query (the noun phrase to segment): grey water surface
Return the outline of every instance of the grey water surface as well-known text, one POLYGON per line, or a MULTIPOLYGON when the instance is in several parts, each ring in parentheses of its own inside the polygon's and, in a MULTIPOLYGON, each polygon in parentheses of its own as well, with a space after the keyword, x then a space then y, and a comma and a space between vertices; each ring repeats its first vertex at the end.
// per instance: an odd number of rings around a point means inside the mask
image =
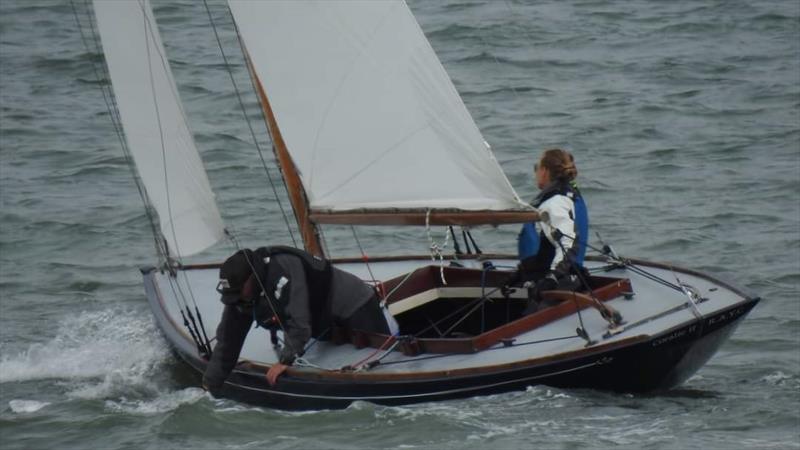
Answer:
MULTIPOLYGON (((594 228, 621 253, 717 273, 764 298, 712 360, 682 386, 665 394, 635 395, 535 386, 524 392, 395 408, 358 403, 345 410, 292 413, 263 409, 209 397, 170 352, 146 304, 138 268, 156 262, 147 218, 106 108, 94 68, 103 61, 91 34, 85 3, 2 0, 0 4, 0 449, 316 449, 467 449, 596 448, 663 449, 800 448, 800 1, 614 1, 409 0, 410 6, 514 186, 527 199, 535 195, 530 168, 542 149, 562 145, 575 153, 594 228)), ((152 1, 191 126, 225 220, 242 245, 291 243, 201 1, 152 1)), ((224 2, 209 3, 260 145, 276 178, 266 132, 249 85, 224 2)), ((428 253, 425 229, 363 228, 356 231, 368 254, 428 253)), ((514 251, 516 226, 476 232, 484 251, 514 251)), ((357 255, 350 229, 324 229, 333 256, 357 255)), ((219 261, 232 251, 232 243, 225 242, 186 262, 219 261)))

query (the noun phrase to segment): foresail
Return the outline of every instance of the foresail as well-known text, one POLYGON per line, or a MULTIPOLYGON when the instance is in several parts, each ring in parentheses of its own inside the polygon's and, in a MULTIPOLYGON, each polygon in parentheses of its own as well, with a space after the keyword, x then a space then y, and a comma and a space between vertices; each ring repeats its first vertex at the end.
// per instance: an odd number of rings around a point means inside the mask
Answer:
POLYGON ((320 214, 352 211, 423 210, 480 211, 531 210, 518 198, 406 4, 400 1, 261 1, 229 0, 230 7, 256 76, 261 85, 303 185, 311 211, 320 214))
POLYGON ((171 254, 181 257, 197 253, 222 239, 224 227, 204 168, 187 125, 178 94, 150 5, 149 0, 119 1, 95 0, 94 7, 103 48, 127 142, 150 201, 157 211, 162 232, 168 243, 171 254))

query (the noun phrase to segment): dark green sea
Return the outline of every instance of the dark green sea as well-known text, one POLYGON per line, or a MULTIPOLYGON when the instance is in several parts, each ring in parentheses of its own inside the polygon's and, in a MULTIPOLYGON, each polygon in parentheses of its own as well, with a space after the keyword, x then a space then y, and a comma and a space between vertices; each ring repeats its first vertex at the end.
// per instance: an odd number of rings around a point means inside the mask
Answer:
MULTIPOLYGON (((621 254, 714 272, 760 295, 763 299, 709 363, 678 389, 651 396, 535 386, 519 393, 393 408, 358 402, 346 410, 289 413, 210 398, 170 352, 149 311, 137 267, 155 263, 156 254, 142 203, 108 114, 93 67, 104 59, 90 41, 88 52, 79 32, 88 28, 84 0, 76 0, 79 27, 70 2, 0 1, 0 449, 585 449, 800 449, 800 4, 799 0, 632 1, 409 0, 410 6, 515 188, 526 199, 535 195, 530 168, 542 149, 560 145, 574 152, 595 230, 621 254)), ((152 1, 190 123, 225 220, 244 246, 291 243, 215 40, 203 1, 152 1)), ((212 2, 210 6, 261 145, 271 155, 224 3, 212 2)), ((358 236, 370 253, 428 253, 425 229, 362 228, 358 236)), ((477 232, 483 251, 514 251, 516 228, 509 226, 477 232)), ((333 257, 358 253, 349 230, 325 229, 333 257)), ((232 251, 231 243, 222 243, 189 262, 219 261, 232 251)))

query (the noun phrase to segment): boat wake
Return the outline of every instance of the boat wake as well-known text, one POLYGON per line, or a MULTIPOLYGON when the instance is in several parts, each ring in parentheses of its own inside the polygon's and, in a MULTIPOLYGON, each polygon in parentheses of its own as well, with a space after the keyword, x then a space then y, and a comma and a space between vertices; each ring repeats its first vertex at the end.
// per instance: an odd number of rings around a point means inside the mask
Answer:
POLYGON ((91 381, 90 385, 84 384, 70 395, 85 398, 90 397, 97 398, 108 394, 116 389, 147 385, 159 368, 169 361, 170 356, 168 347, 158 331, 153 320, 137 311, 112 308, 107 310, 85 312, 67 317, 60 323, 55 336, 49 342, 32 344, 25 350, 15 355, 4 353, 0 362, 0 383, 22 382, 49 379, 91 381))
POLYGON ((150 415, 166 413, 175 410, 183 405, 195 403, 204 398, 211 398, 209 394, 199 388, 188 388, 170 392, 162 393, 153 398, 147 399, 131 399, 124 397, 113 400, 106 400, 105 405, 107 410, 114 412, 136 415, 150 415))

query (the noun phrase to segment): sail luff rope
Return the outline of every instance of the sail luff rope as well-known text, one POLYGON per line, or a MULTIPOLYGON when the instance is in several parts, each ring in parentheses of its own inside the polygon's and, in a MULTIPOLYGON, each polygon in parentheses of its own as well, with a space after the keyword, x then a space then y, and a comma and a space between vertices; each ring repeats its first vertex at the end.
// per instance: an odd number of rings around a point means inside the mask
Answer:
MULTIPOLYGON (((172 201, 167 166, 166 147, 158 100, 156 93, 150 46, 151 38, 154 47, 156 47, 156 35, 149 20, 148 12, 143 1, 139 0, 139 5, 142 11, 143 17, 146 51, 150 81, 150 85, 157 124, 159 129, 159 135, 162 153, 162 158, 167 205, 170 228, 172 232, 177 260, 179 264, 182 253, 180 249, 172 211, 172 201)), ((207 356, 211 356, 211 347, 195 297, 191 288, 187 273, 181 272, 184 278, 199 324, 195 320, 194 315, 188 307, 184 292, 177 280, 177 272, 175 278, 179 294, 183 297, 190 320, 197 330, 198 340, 203 339, 203 343, 207 356)), ((169 69, 165 56, 159 50, 158 55, 165 70, 169 69)), ((171 266, 169 259, 166 263, 171 266)))
MULTIPOLYGON (((213 16, 210 10, 207 0, 203 1, 213 32, 233 87, 241 110, 246 122, 255 146, 258 152, 262 165, 267 177, 277 203, 281 212, 294 247, 298 247, 296 239, 287 214, 269 170, 267 163, 251 122, 248 115, 239 89, 226 54, 222 45, 213 16)), ((231 16, 238 42, 242 45, 241 39, 231 12, 231 16)), ((274 140, 268 126, 267 132, 274 147, 274 140)), ((284 179, 284 188, 288 190, 284 179)), ((253 82, 252 77, 248 74, 251 80, 251 85, 253 82)), ((264 119, 266 124, 266 117, 264 119)))
MULTIPOLYGON (((151 203, 136 171, 134 162, 126 142, 116 102, 110 84, 107 88, 108 93, 102 84, 102 79, 94 62, 92 64, 93 70, 98 81, 111 121, 121 145, 127 164, 130 170, 135 184, 144 204, 146 215, 150 224, 157 252, 165 261, 169 261, 169 252, 166 241, 157 226, 151 203)), ((195 302, 195 308, 200 325, 196 322, 184 294, 178 284, 178 295, 173 284, 173 279, 169 281, 183 318, 184 324, 189 331, 200 353, 210 353, 210 344, 203 325, 202 318, 195 302), (187 320, 186 313, 191 321, 187 320)), ((97 31, 91 16, 89 5, 86 1, 84 5, 96 52, 102 52, 97 31)), ((84 33, 84 27, 81 23, 75 4, 71 0, 71 4, 84 45, 88 53, 92 53, 84 33)), ((110 74, 106 66, 101 69, 106 79, 110 80, 110 74)), ((143 8, 141 1, 139 5, 143 8)))
MULTIPOLYGON (((92 61, 92 68, 102 93, 113 126, 121 145, 126 162, 131 172, 133 179, 144 205, 146 215, 150 224, 157 253, 165 260, 169 257, 165 241, 159 239, 159 235, 163 237, 158 230, 149 199, 134 166, 134 163, 125 139, 114 96, 109 84, 107 90, 103 86, 103 79, 111 80, 107 67, 102 66, 101 69, 106 77, 101 77, 96 64, 92 61)), ((200 352, 204 352, 204 348, 208 348, 207 339, 205 345, 201 342, 197 328, 185 298, 175 295, 184 322, 200 352), (189 313, 192 323, 188 321, 184 310, 189 313)), ((98 34, 95 28, 88 3, 86 2, 84 7, 93 40, 95 44, 95 51, 100 53, 101 49, 98 34)), ((86 52, 91 55, 92 51, 85 36, 84 27, 81 22, 75 3, 70 1, 86 52)), ((170 286, 175 290, 170 279, 170 286)))
MULTIPOLYGON (((100 89, 116 135, 120 143, 126 163, 130 171, 136 187, 144 206, 146 216, 150 225, 156 251, 159 257, 166 260, 168 253, 164 240, 158 239, 161 235, 152 209, 152 205, 143 186, 142 182, 136 171, 134 162, 127 144, 113 93, 109 84, 105 88, 102 80, 111 80, 106 66, 95 63, 92 59, 91 66, 100 89), (102 66, 98 72, 98 65, 102 66), (101 78, 100 70, 104 74, 101 78)), ((94 25, 88 0, 84 4, 85 13, 90 27, 89 31, 95 44, 94 52, 90 47, 84 32, 84 27, 81 23, 75 1, 71 0, 70 2, 81 37, 84 46, 90 59, 94 53, 102 54, 101 48, 97 32, 94 25)))
POLYGON ((152 56, 150 50, 150 42, 148 36, 152 38, 152 32, 144 3, 141 0, 137 1, 142 11, 145 43, 151 94, 152 96, 154 112, 159 131, 159 140, 161 148, 162 163, 166 196, 168 216, 177 258, 180 258, 181 252, 179 247, 177 233, 174 224, 171 201, 170 188, 167 165, 166 148, 164 136, 164 132, 155 87, 155 83, 152 64, 152 56))
MULTIPOLYGON (((149 26, 145 26, 145 34, 149 30, 150 37, 154 43, 154 47, 159 51, 157 53, 162 67, 168 76, 170 73, 170 65, 166 56, 155 44, 158 40, 159 36, 157 28, 157 23, 150 7, 146 9, 150 11, 149 16, 142 0, 137 1, 149 26), (148 17, 152 17, 153 23, 149 22, 148 17)), ((191 131, 189 128, 189 121, 175 83, 174 80, 166 84, 172 96, 189 133, 191 139, 191 131)), ((177 237, 175 233, 173 224, 171 222, 171 226, 177 247, 177 237)), ((214 208, 213 210, 206 209, 206 211, 215 215, 218 214, 214 208)), ((152 64, 148 45, 148 65, 152 64)), ((154 84, 152 81, 152 69, 151 71, 151 88, 154 92, 154 84)), ((176 247, 179 259, 181 255, 180 251, 176 247)), ((158 101, 154 93, 154 104, 158 101)), ((159 119, 159 128, 161 132, 161 123, 159 119)), ((172 214, 170 210, 170 220, 172 220, 172 214)), ((169 203, 170 198, 168 193, 167 199, 169 203)), ((162 142, 163 140, 163 131, 162 134, 162 142)))

